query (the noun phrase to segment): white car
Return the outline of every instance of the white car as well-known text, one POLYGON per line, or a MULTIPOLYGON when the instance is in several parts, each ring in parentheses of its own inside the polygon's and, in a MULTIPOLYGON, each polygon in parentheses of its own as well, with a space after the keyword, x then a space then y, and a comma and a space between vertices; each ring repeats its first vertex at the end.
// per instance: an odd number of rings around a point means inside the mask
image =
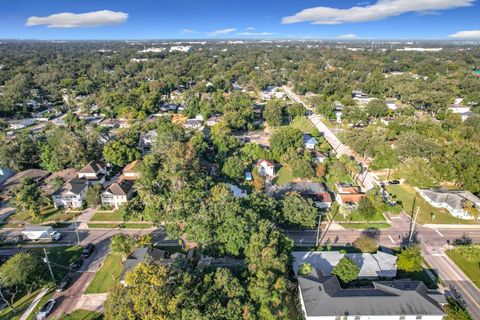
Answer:
POLYGON ((36 320, 42 320, 46 319, 53 309, 55 305, 55 299, 50 299, 44 304, 38 313, 36 317, 36 320))

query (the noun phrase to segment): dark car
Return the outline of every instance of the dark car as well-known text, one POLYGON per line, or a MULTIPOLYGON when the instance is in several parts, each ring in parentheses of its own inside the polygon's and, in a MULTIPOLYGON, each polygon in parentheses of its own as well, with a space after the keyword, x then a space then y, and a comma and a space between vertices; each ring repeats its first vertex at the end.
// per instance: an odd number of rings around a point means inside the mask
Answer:
POLYGON ((61 281, 58 285, 56 289, 57 292, 61 292, 65 290, 66 290, 67 286, 68 287, 72 280, 70 276, 66 275, 61 281))
POLYGON ((88 258, 93 252, 95 248, 94 244, 90 243, 83 248, 82 255, 80 255, 84 258, 88 258))
POLYGON ((68 272, 76 272, 82 266, 83 262, 83 258, 81 257, 80 257, 71 264, 69 268, 68 272))
POLYGON ((55 299, 50 299, 44 304, 38 313, 36 317, 36 320, 43 320, 47 318, 48 316, 52 311, 55 305, 55 299))
POLYGON ((400 181, 398 180, 392 180, 388 181, 388 184, 393 185, 399 185, 400 183, 400 181))

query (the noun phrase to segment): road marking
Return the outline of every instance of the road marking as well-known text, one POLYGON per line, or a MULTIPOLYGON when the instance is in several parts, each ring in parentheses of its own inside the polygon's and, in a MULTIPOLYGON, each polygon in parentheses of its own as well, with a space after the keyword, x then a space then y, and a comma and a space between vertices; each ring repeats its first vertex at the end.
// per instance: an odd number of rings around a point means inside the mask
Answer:
POLYGON ((389 234, 388 237, 393 244, 395 244, 394 240, 393 239, 389 234))
POLYGON ((434 229, 437 233, 438 234, 442 237, 444 237, 444 236, 439 230, 435 229, 434 229))

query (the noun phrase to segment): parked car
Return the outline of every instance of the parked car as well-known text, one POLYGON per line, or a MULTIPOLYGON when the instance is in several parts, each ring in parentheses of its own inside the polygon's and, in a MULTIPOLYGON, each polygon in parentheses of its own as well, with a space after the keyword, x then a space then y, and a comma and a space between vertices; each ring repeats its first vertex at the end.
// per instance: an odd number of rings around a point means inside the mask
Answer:
POLYGON ((400 183, 400 181, 398 180, 392 180, 388 181, 388 184, 393 185, 399 185, 400 183))
POLYGON ((42 320, 46 319, 53 309, 55 305, 55 299, 50 299, 44 304, 38 313, 36 317, 36 320, 42 320))
POLYGON ((83 248, 82 255, 80 255, 84 258, 88 258, 93 252, 95 248, 95 245, 91 243, 89 243, 83 248))
POLYGON ((68 287, 72 280, 70 276, 66 275, 61 281, 58 285, 56 289, 57 292, 61 292, 65 290, 66 290, 67 286, 68 287))
POLYGON ((68 272, 76 272, 82 266, 83 262, 83 258, 81 257, 80 257, 72 263, 69 268, 68 272))

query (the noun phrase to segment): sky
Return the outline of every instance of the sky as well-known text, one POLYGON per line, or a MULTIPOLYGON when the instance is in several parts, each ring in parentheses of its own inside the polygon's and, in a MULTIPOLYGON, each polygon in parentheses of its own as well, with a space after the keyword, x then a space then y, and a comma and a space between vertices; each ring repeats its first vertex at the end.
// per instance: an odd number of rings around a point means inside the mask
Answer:
POLYGON ((205 39, 412 39, 445 39, 480 40, 480 0, 334 0, 330 1, 318 0, 202 0, 71 0, 2 0, 0 4, 0 39, 205 39))

